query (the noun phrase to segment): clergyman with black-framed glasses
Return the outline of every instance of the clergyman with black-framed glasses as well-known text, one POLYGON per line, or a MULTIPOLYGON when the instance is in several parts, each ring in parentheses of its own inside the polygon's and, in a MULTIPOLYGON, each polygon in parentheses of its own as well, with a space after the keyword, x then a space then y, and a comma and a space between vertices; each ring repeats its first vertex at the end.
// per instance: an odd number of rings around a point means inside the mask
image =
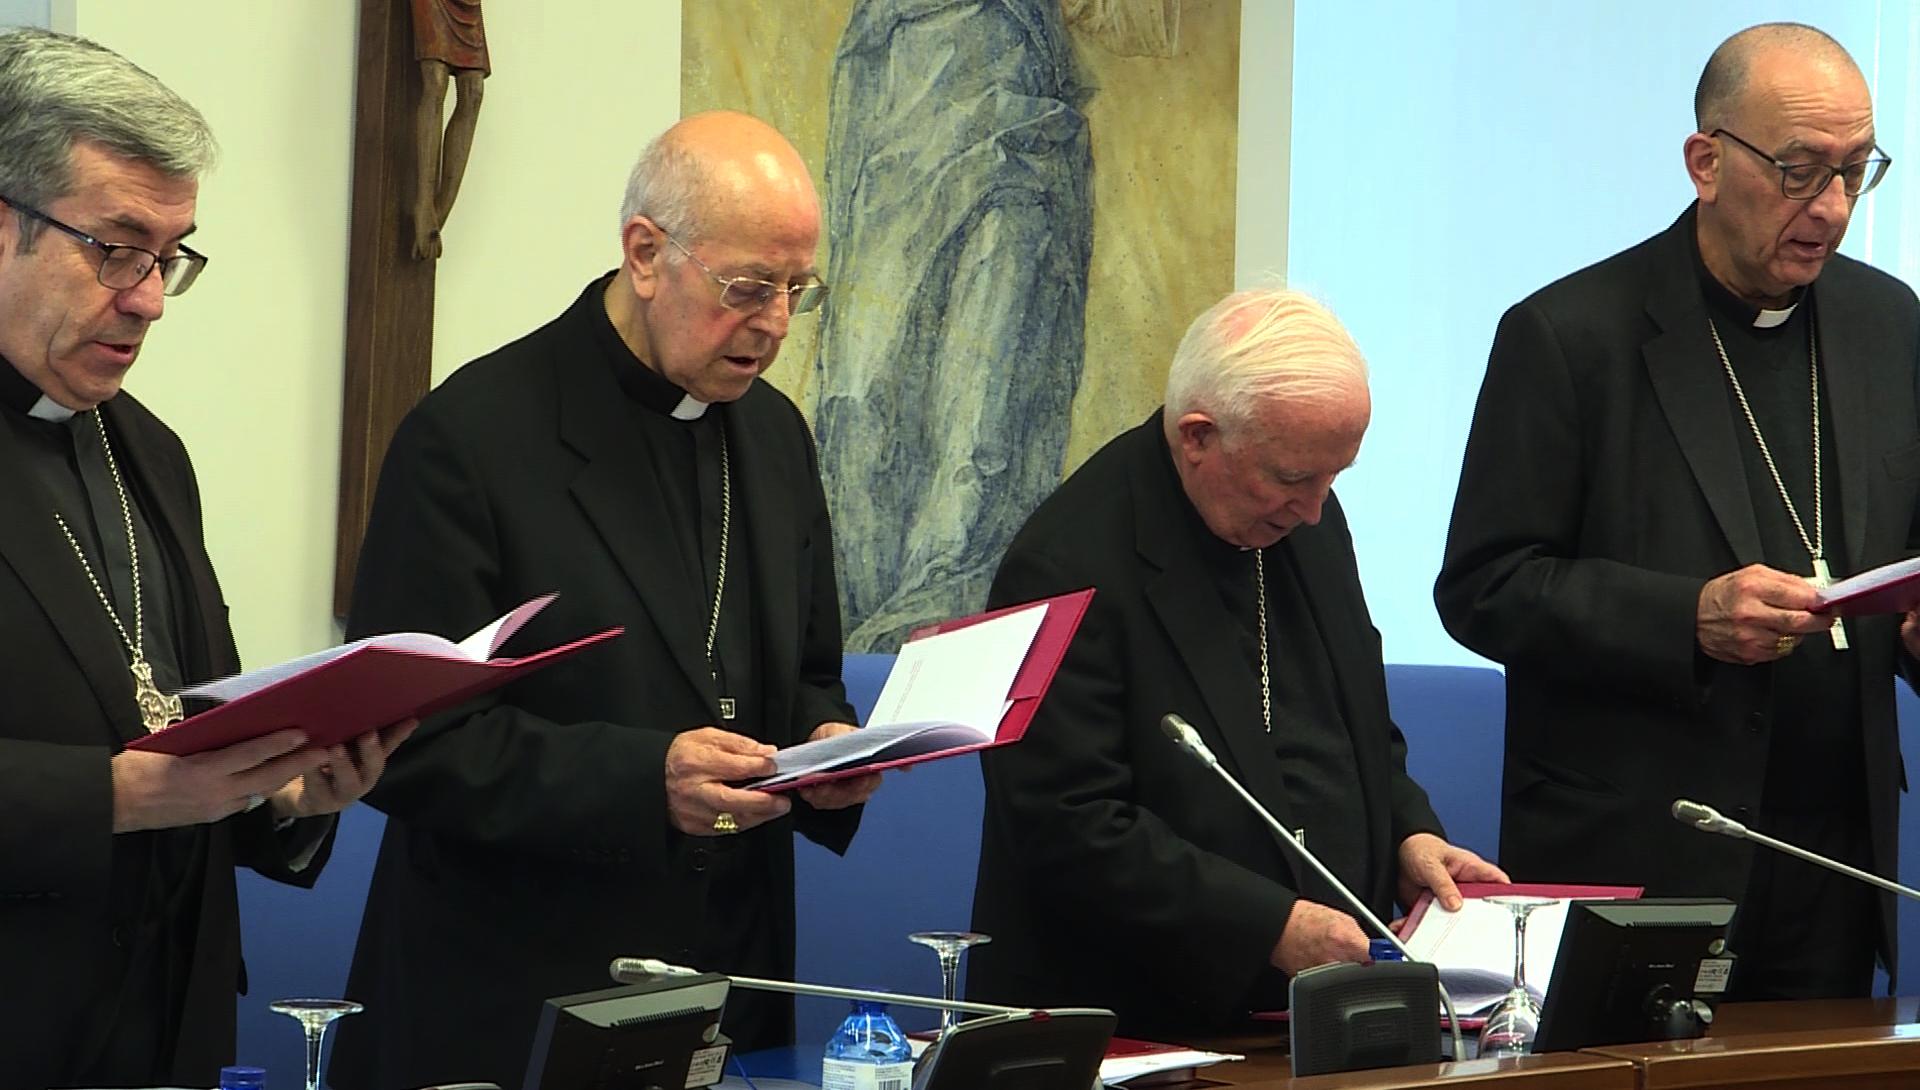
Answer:
POLYGON ((1676 799, 1699 801, 1754 829, 1865 871, 1892 877, 1902 770, 1891 684, 1920 654, 1920 619, 1910 610, 1840 618, 1824 607, 1823 587, 1920 551, 1920 302, 1901 280, 1838 252, 1848 226, 1893 163, 1876 129, 1870 88, 1846 48, 1820 29, 1773 22, 1734 33, 1708 59, 1694 94, 1695 126, 1677 149, 1697 199, 1661 234, 1533 293, 1501 319, 1472 425, 1435 598, 1443 623, 1463 645, 1504 665, 1508 693, 1500 858, 1517 881, 1571 881, 1643 886, 1648 895, 1724 897, 1739 904, 1728 945, 1736 959, 1727 998, 1810 999, 1868 995, 1876 966, 1895 967, 1893 900, 1863 883, 1736 840, 1677 825, 1669 813, 1676 799))

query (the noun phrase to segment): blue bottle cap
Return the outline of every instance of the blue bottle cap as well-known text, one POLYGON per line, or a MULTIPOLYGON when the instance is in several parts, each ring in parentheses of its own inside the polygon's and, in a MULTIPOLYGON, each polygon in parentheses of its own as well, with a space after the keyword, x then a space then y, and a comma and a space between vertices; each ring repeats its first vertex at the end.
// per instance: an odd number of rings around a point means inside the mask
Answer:
POLYGON ((1370 941, 1370 956, 1373 961, 1405 961, 1404 957, 1400 950, 1389 940, 1384 938, 1377 938, 1370 941))
POLYGON ((265 1090, 265 1072, 263 1067, 245 1065, 233 1065, 223 1067, 220 1072, 220 1090, 265 1090))

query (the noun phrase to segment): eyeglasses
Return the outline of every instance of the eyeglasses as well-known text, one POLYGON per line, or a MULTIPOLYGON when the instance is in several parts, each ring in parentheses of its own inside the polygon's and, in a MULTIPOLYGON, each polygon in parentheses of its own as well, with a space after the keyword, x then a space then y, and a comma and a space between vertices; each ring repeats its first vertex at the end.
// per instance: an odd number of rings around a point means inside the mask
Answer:
POLYGON ((1725 136, 1770 163, 1780 171, 1782 194, 1789 199, 1805 201, 1814 199, 1826 190, 1835 176, 1842 177, 1844 193, 1849 197, 1857 197, 1870 190, 1881 181, 1891 163, 1891 158, 1876 145, 1872 150, 1876 155, 1836 167, 1821 163, 1788 163, 1724 129, 1714 129, 1710 136, 1725 136))
POLYGON ((828 293, 828 286, 816 278, 784 286, 760 279, 747 277, 724 277, 717 274, 686 246, 662 228, 662 234, 678 249, 697 264, 722 289, 720 301, 724 307, 751 315, 761 313, 778 294, 786 294, 789 314, 795 316, 815 311, 824 301, 828 293))
POLYGON ((163 256, 142 247, 103 242, 44 213, 1 195, 0 200, 20 214, 47 224, 78 242, 101 251, 104 255, 96 276, 102 286, 118 291, 139 287, 156 267, 160 269, 163 294, 176 297, 189 289, 207 263, 207 257, 182 244, 173 255, 163 256))

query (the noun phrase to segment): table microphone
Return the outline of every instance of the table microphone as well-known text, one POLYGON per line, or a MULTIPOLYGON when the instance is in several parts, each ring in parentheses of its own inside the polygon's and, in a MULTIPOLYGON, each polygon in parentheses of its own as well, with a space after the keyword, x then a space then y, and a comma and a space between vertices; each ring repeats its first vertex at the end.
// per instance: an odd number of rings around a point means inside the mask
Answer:
MULTIPOLYGON (((1423 960, 1415 957, 1389 928, 1289 830, 1223 766, 1195 729, 1177 713, 1167 713, 1161 720, 1162 730, 1176 745, 1213 771, 1271 828, 1275 835, 1343 898, 1355 915, 1370 925, 1399 951, 1405 960, 1415 962, 1423 960)), ((1451 997, 1443 984, 1437 984, 1452 1032, 1454 1058, 1464 1062, 1465 1055, 1459 1022, 1451 997)))
MULTIPOLYGON (((874 1001, 905 1006, 982 1014, 1027 1014, 1035 1008, 1011 1007, 929 997, 721 974, 733 984, 745 989, 834 998, 874 1001)), ((645 983, 663 977, 697 975, 699 970, 649 958, 617 957, 609 965, 610 978, 619 983, 645 983)))
POLYGON ((1688 799, 1676 799, 1671 806, 1671 814, 1677 821, 1703 831, 1751 841, 1799 859, 1915 900, 1920 900, 1920 891, 1754 831, 1738 821, 1724 816, 1713 807, 1688 799))

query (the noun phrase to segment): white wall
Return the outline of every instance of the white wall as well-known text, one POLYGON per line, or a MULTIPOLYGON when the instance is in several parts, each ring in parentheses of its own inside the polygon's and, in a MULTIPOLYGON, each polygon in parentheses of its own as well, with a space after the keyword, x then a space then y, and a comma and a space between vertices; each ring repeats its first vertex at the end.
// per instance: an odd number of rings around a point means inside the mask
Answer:
POLYGON ((1289 199, 1294 58, 1295 0, 1242 0, 1240 40, 1239 131, 1238 145, 1235 274, 1236 289, 1284 282, 1287 274, 1289 199))
MULTIPOLYGON (((74 9, 73 30, 122 52, 181 92, 206 114, 223 146, 222 163, 202 184, 196 245, 213 259, 191 293, 169 303, 127 385, 181 433, 194 456, 205 501, 208 543, 224 586, 244 660, 257 666, 326 645, 337 637, 331 603, 341 401, 357 5, 346 1, 268 5, 252 0, 196 0, 187 19, 181 7, 106 0, 62 0, 74 9)), ((546 319, 613 260, 612 226, 626 169, 643 139, 678 116, 679 0, 569 0, 564 6, 513 2, 486 8, 494 67, 467 186, 455 211, 440 276, 435 374, 546 319)))

